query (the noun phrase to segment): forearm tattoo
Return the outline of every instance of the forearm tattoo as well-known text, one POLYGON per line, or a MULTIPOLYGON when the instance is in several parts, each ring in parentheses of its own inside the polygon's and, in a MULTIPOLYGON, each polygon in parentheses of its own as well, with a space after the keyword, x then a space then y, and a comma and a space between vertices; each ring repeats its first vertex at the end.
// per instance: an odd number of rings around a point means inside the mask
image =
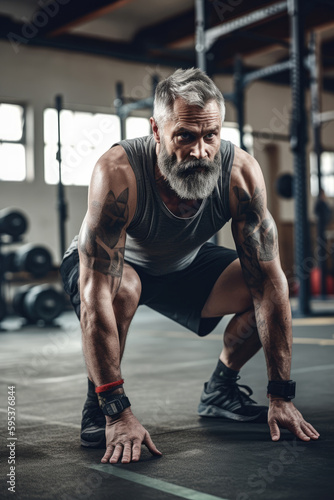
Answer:
POLYGON ((263 193, 257 187, 252 195, 242 188, 234 187, 233 191, 238 201, 237 217, 238 225, 243 223, 242 230, 238 226, 237 250, 248 286, 254 291, 262 289, 264 274, 261 267, 261 262, 270 261, 274 259, 278 254, 277 230, 274 220, 266 209, 264 204, 263 193))
POLYGON ((124 258, 124 247, 115 248, 119 241, 122 232, 127 224, 129 215, 128 198, 128 187, 116 198, 113 191, 109 191, 103 203, 93 201, 90 210, 90 214, 89 223, 85 223, 79 242, 79 246, 82 256, 84 265, 89 268, 114 277, 121 277, 123 268, 124 258))

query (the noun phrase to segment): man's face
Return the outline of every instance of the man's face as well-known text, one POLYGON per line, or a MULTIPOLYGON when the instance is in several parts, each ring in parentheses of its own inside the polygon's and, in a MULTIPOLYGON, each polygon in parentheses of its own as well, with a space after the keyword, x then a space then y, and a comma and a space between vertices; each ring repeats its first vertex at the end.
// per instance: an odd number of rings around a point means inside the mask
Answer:
POLYGON ((158 153, 158 167, 172 188, 181 199, 204 199, 211 194, 219 177, 221 166, 220 142, 221 119, 218 104, 214 101, 208 102, 203 109, 196 106, 191 106, 181 99, 177 99, 174 104, 174 113, 172 118, 166 122, 160 134, 160 147, 158 153))

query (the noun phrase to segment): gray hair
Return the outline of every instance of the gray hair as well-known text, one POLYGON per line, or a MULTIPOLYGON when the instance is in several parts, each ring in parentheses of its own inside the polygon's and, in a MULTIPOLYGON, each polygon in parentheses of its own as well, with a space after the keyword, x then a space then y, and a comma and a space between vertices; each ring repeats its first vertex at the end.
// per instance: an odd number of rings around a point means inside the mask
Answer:
POLYGON ((159 127, 163 127, 164 123, 169 117, 173 110, 174 101, 178 98, 182 98, 190 105, 198 106, 202 108, 210 101, 215 100, 219 107, 222 121, 223 123, 225 116, 225 107, 223 95, 211 79, 201 70, 197 68, 193 68, 185 70, 181 69, 176 70, 172 75, 163 80, 157 85, 154 101, 154 119, 159 127))

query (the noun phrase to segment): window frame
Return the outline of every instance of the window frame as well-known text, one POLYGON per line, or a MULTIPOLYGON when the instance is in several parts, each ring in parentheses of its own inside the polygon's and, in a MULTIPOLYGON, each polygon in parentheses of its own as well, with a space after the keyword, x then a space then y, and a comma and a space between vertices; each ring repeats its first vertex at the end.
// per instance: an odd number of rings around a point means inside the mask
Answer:
MULTIPOLYGON (((119 136, 121 130, 120 125, 120 121, 119 117, 116 112, 112 112, 111 108, 102 107, 98 106, 97 107, 87 106, 83 104, 81 105, 73 105, 71 106, 65 106, 59 111, 68 111, 74 113, 87 113, 92 115, 92 116, 100 114, 108 116, 116 116, 119 120, 119 136)), ((45 148, 49 143, 45 142, 44 118, 46 110, 52 110, 57 112, 57 108, 55 106, 53 102, 51 105, 45 106, 42 112, 43 140, 43 180, 45 185, 50 186, 55 186, 59 183, 48 183, 46 180, 46 176, 45 171, 46 167, 45 158, 45 148)), ((89 183, 87 184, 72 184, 74 183, 67 184, 67 183, 63 186, 73 188, 85 188, 89 187, 89 183)), ((62 130, 60 130, 61 149, 67 145, 62 143, 62 130)), ((57 135, 57 139, 55 143, 58 152, 58 132, 57 135)), ((63 155, 61 156, 62 164, 64 161, 63 155)))
POLYGON ((24 179, 18 180, 13 180, 0 179, 0 182, 28 182, 28 169, 27 146, 27 107, 28 107, 26 102, 19 101, 5 100, 1 99, 0 104, 19 106, 23 109, 22 118, 22 137, 18 140, 13 140, 3 139, 2 140, 0 136, 0 146, 4 144, 15 144, 22 145, 24 149, 25 163, 25 175, 24 179))
MULTIPOLYGON (((309 173, 309 178, 311 195, 314 199, 318 197, 319 193, 313 194, 311 189, 312 181, 312 177, 315 176, 318 183, 317 161, 316 154, 312 149, 309 154, 309 160, 310 164, 309 173)), ((331 173, 325 173, 321 172, 322 186, 324 190, 326 185, 326 178, 333 178, 334 182, 334 149, 325 148, 321 150, 321 155, 325 153, 329 153, 329 154, 333 155, 333 167, 331 173)), ((334 194, 326 193, 326 190, 325 190, 326 196, 331 199, 334 199, 334 194)), ((323 161, 320 165, 323 166, 323 161)))

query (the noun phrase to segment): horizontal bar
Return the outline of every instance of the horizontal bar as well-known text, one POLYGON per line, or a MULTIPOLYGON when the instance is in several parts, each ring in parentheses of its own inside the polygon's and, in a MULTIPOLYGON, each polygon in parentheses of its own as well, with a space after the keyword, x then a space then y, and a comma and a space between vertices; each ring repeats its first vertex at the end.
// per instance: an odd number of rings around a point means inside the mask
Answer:
POLYGON ((22 134, 21 140, 10 140, 0 139, 0 145, 5 144, 18 144, 25 145, 25 140, 22 134))
POLYGON ((273 5, 257 10, 246 15, 229 22, 224 23, 218 26, 206 30, 205 35, 205 43, 206 49, 208 51, 218 38, 222 36, 260 21, 284 11, 287 10, 287 0, 280 2, 273 5))
POLYGON ((255 80, 261 79, 283 71, 288 70, 291 68, 291 62, 290 60, 279 63, 263 68, 258 69, 260 70, 255 70, 251 72, 244 74, 243 79, 244 86, 255 80))
POLYGON ((229 101, 234 103, 235 99, 235 93, 233 92, 229 93, 223 93, 223 96, 225 101, 229 101))
POLYGON ((124 104, 118 107, 117 110, 118 115, 122 117, 127 117, 132 111, 142 109, 148 108, 152 108, 154 99, 152 96, 150 97, 126 104, 124 104))
POLYGON ((334 120, 334 111, 326 111, 328 112, 323 112, 318 114, 318 119, 320 123, 322 123, 334 120))
POLYGON ((274 133, 266 131, 251 131, 250 133, 252 134, 254 138, 257 138, 265 140, 274 141, 290 142, 291 138, 289 135, 281 134, 274 133))

